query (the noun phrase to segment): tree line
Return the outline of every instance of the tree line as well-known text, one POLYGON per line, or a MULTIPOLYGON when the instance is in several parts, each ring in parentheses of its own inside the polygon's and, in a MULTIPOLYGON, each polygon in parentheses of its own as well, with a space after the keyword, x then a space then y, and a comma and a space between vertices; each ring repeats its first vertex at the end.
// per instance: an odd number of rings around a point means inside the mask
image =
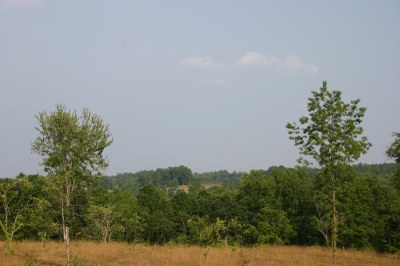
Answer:
POLYGON ((140 188, 148 184, 152 184, 158 187, 165 188, 168 192, 169 195, 174 195, 179 185, 187 185, 194 182, 211 185, 216 184, 227 186, 236 186, 245 173, 243 172, 229 172, 224 170, 200 173, 193 173, 192 170, 185 166, 182 165, 177 167, 159 168, 155 170, 144 170, 134 173, 121 173, 111 176, 106 176, 101 180, 102 186, 108 189, 113 189, 118 188, 122 190, 128 191, 133 194, 137 194, 140 188))
MULTIPOLYGON (((329 245, 331 234, 331 211, 328 200, 321 193, 327 188, 323 181, 323 172, 318 170, 311 174, 304 168, 288 168, 282 167, 272 167, 267 170, 255 170, 245 174, 234 187, 220 185, 205 189, 201 183, 195 182, 189 184, 189 191, 175 190, 174 195, 168 195, 168 190, 164 187, 149 183, 139 188, 137 193, 115 187, 105 187, 101 178, 90 187, 78 187, 70 201, 71 210, 68 225, 72 239, 104 241, 143 242, 153 244, 172 243, 198 245, 229 245, 233 246, 267 244, 329 245)), ((346 172, 347 178, 337 192, 338 206, 338 246, 348 248, 371 248, 383 252, 398 252, 400 248, 400 176, 398 171, 386 176, 377 176, 369 173, 359 174, 352 166, 341 170, 346 172)), ((1 238, 5 240, 37 240, 46 241, 63 239, 62 224, 62 215, 56 187, 53 181, 46 176, 21 174, 14 178, 0 179, 0 194, 2 203, 1 216, 1 238)), ((365 169, 371 165, 364 165, 365 169)))

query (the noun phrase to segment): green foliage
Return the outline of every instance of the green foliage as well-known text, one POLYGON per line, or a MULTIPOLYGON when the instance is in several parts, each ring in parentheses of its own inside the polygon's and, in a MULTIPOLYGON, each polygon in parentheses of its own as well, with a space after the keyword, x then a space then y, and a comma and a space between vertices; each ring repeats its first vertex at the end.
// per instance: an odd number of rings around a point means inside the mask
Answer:
POLYGON ((173 212, 173 219, 176 225, 176 232, 184 236, 183 238, 187 238, 189 227, 189 222, 194 210, 195 202, 192 197, 188 194, 182 191, 178 191, 174 196, 171 201, 171 205, 173 212))
POLYGON ((177 179, 179 185, 187 184, 192 181, 193 177, 192 170, 185 166, 181 166, 173 168, 169 168, 169 171, 170 179, 177 179))
POLYGON ((361 136, 363 129, 360 125, 365 114, 366 108, 358 106, 360 99, 353 100, 348 104, 343 102, 340 91, 329 91, 327 88, 327 82, 323 81, 323 87, 318 91, 312 91, 313 97, 308 99, 308 108, 309 116, 304 116, 299 119, 302 128, 295 123, 287 123, 289 138, 294 141, 295 145, 299 147, 300 153, 304 155, 313 157, 318 163, 321 166, 329 169, 341 164, 349 164, 356 160, 369 149, 371 145, 365 136, 361 136))
POLYGON ((149 243, 154 244, 156 243, 161 244, 168 242, 173 236, 175 232, 174 230, 175 226, 172 217, 173 214, 171 206, 165 191, 152 185, 148 185, 140 189, 137 197, 139 206, 142 208, 142 216, 144 220, 144 233, 148 239, 144 239, 149 243))
POLYGON ((209 224, 206 218, 195 215, 188 220, 188 243, 193 244, 203 244, 204 238, 201 238, 201 233, 209 224))
POLYGON ((375 235, 375 226, 374 221, 377 217, 373 217, 374 211, 373 205, 374 197, 370 189, 367 178, 357 177, 353 181, 348 182, 341 187, 338 192, 338 199, 340 203, 339 210, 341 214, 340 222, 339 226, 341 234, 339 244, 346 247, 361 248, 369 247, 375 235))
POLYGON ((267 244, 284 244, 289 243, 290 238, 293 236, 293 229, 284 211, 276 209, 271 209, 266 207, 262 209, 258 215, 256 216, 257 220, 256 226, 259 231, 259 238, 258 243, 267 244))
POLYGON ((30 184, 29 189, 24 192, 28 195, 29 200, 27 200, 29 207, 26 211, 27 216, 26 219, 26 225, 22 230, 24 236, 30 239, 40 240, 44 243, 51 238, 58 238, 60 231, 58 221, 57 222, 58 214, 57 195, 54 185, 49 178, 36 175, 27 176, 27 179, 30 184))
POLYGON ((268 175, 261 171, 253 171, 249 174, 244 176, 239 188, 237 196, 241 211, 241 220, 244 225, 245 230, 244 237, 246 244, 254 244, 263 243, 268 244, 287 243, 292 236, 293 238, 293 231, 286 214, 282 208, 281 202, 276 200, 277 188, 276 182, 272 176, 268 175))
POLYGON ((393 135, 395 139, 394 141, 387 150, 386 153, 388 157, 393 159, 398 163, 400 164, 400 132, 393 132, 393 135))
POLYGON ((209 246, 221 246, 221 247, 242 245, 243 225, 235 218, 230 219, 232 220, 227 221, 217 218, 215 222, 210 224, 204 227, 200 232, 199 236, 201 242, 209 246))
POLYGON ((121 241, 133 242, 140 240, 144 230, 143 219, 140 215, 140 211, 138 203, 136 198, 132 194, 118 190, 114 190, 112 193, 111 202, 117 212, 119 217, 118 222, 119 226, 121 226, 121 230, 117 230, 114 234, 114 239, 121 241))
MULTIPOLYGON (((331 188, 325 181, 324 172, 298 168, 272 167, 266 171, 254 171, 245 175, 238 188, 217 187, 212 190, 207 190, 199 183, 194 183, 189 186, 189 192, 179 191, 170 199, 164 188, 150 185, 141 188, 137 196, 119 189, 108 190, 94 183, 88 190, 78 190, 71 204, 74 209, 71 226, 72 238, 86 239, 109 240, 131 242, 146 242, 152 244, 177 243, 182 244, 228 246, 234 249, 243 245, 276 244, 296 244, 305 245, 324 244, 324 237, 317 231, 327 226, 326 232, 330 242, 332 205, 329 195, 331 188), (108 224, 108 236, 102 235, 102 228, 108 224)), ((387 170, 384 166, 365 166, 366 172, 370 171, 377 174, 376 178, 369 173, 361 175, 349 167, 343 167, 337 172, 344 177, 337 191, 338 206, 339 247, 371 248, 384 252, 398 252, 400 248, 400 194, 394 185, 381 177, 387 170), (380 168, 383 173, 376 172, 380 168)), ((36 175, 28 176, 21 174, 17 178, 0 180, 0 190, 9 187, 7 195, 19 195, 9 203, 10 217, 14 217, 21 208, 20 226, 14 235, 14 239, 19 240, 26 239, 41 240, 45 245, 48 240, 58 240, 62 238, 59 226, 61 218, 57 188, 51 178, 36 175)), ((0 211, 0 217, 4 218, 5 212, 3 207, 0 211)), ((4 232, 0 236, 5 239, 4 232)))
POLYGON ((225 170, 221 170, 219 171, 208 172, 200 173, 194 173, 193 176, 193 180, 196 182, 204 183, 219 184, 224 185, 222 186, 236 187, 241 179, 245 173, 241 172, 235 172, 235 171, 231 173, 225 170))
POLYGON ((215 245, 220 246, 226 246, 227 244, 227 238, 228 228, 225 221, 218 218, 217 219, 217 220, 213 223, 204 228, 200 233, 200 240, 203 242, 207 245, 211 246, 215 245))
POLYGON ((266 206, 272 205, 276 202, 274 197, 276 186, 274 180, 269 176, 260 171, 254 171, 249 174, 245 175, 239 187, 238 195, 238 199, 241 206, 245 207, 245 212, 242 214, 245 221, 250 222, 254 219, 254 217, 260 210, 266 206))
POLYGON ((190 194, 199 195, 200 193, 204 193, 205 191, 205 189, 203 185, 201 184, 203 183, 198 182, 194 182, 189 185, 189 192, 190 194))
POLYGON ((91 113, 88 109, 84 109, 81 116, 78 116, 76 112, 68 111, 64 105, 56 105, 56 110, 49 113, 45 111, 39 113, 36 117, 39 124, 38 130, 39 135, 32 144, 32 151, 43 156, 43 164, 47 173, 51 176, 58 176, 63 179, 68 178, 74 181, 82 180, 87 182, 94 176, 100 174, 103 169, 107 167, 108 163, 103 154, 104 149, 111 145, 112 141, 108 125, 105 125, 102 119, 96 115, 91 113))
POLYGON ((209 203, 207 206, 208 210, 210 219, 214 220, 218 218, 225 220, 229 220, 239 216, 241 212, 239 203, 237 200, 237 194, 235 190, 228 188, 218 187, 210 194, 209 199, 209 203))
POLYGON ((88 219, 93 223, 94 231, 92 234, 95 234, 96 231, 98 231, 101 238, 104 243, 108 242, 111 238, 112 234, 113 233, 118 230, 122 230, 121 226, 116 222, 120 218, 117 213, 113 206, 107 205, 103 206, 95 205, 90 205, 88 212, 88 219))
POLYGON ((140 188, 150 184, 161 187, 176 187, 179 185, 187 184, 193 180, 193 175, 191 170, 187 167, 182 165, 177 167, 161 168, 156 169, 158 170, 150 170, 140 171, 136 173, 124 173, 118 174, 114 176, 105 177, 102 181, 104 186, 109 189, 118 188, 125 191, 128 191, 136 196, 138 193, 140 188))
POLYGON ((394 163, 371 164, 359 163, 352 166, 357 173, 365 175, 369 175, 386 178, 390 177, 394 173, 398 166, 394 163))
POLYGON ((6 240, 7 246, 7 250, 10 254, 14 254, 14 249, 12 245, 16 233, 24 226, 23 217, 23 213, 26 208, 24 202, 20 197, 22 191, 28 184, 26 181, 25 177, 15 179, 4 179, 0 180, 0 199, 2 206, 0 221, 1 237, 6 240))
POLYGON ((292 169, 287 169, 283 167, 271 167, 268 171, 275 182, 276 186, 275 197, 277 206, 286 213, 287 218, 293 230, 290 235, 290 242, 295 244, 316 243, 320 242, 312 225, 313 216, 316 215, 315 210, 314 201, 313 174, 308 175, 305 169, 300 168, 292 169))
POLYGON ((393 135, 395 138, 394 142, 393 142, 387 150, 386 153, 389 158, 395 159, 395 160, 397 164, 397 170, 393 176, 391 181, 393 185, 394 185, 400 195, 400 166, 399 168, 400 162, 400 132, 394 132, 393 135))
POLYGON ((396 189, 380 181, 375 177, 369 177, 367 178, 369 189, 373 197, 371 218, 374 225, 375 235, 371 241, 374 248, 379 251, 384 252, 399 252, 400 248, 400 196, 395 190, 396 189))

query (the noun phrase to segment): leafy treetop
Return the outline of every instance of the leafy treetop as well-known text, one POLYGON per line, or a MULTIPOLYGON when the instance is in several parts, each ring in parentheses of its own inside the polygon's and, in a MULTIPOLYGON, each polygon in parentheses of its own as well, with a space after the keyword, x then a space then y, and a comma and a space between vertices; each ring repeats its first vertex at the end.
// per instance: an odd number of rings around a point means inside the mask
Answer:
POLYGON ((50 174, 67 175, 86 177, 98 174, 103 169, 107 167, 108 163, 103 154, 104 149, 112 144, 112 140, 108 125, 105 125, 102 119, 96 115, 91 113, 88 109, 84 109, 81 116, 78 116, 76 112, 68 111, 64 105, 56 105, 56 110, 49 113, 45 111, 39 113, 36 117, 40 126, 36 128, 40 134, 32 144, 32 151, 43 156, 43 163, 46 172, 50 174))
POLYGON ((390 146, 386 152, 387 156, 390 158, 391 158, 395 159, 396 163, 400 163, 400 132, 393 132, 393 136, 395 137, 395 140, 390 146))
POLYGON ((294 123, 289 123, 286 125, 289 134, 289 138, 294 141, 296 146, 298 146, 301 154, 312 157, 317 161, 319 165, 330 169, 340 165, 352 163, 368 150, 371 145, 365 136, 361 136, 363 129, 360 125, 366 109, 365 107, 359 107, 359 99, 353 100, 349 103, 342 102, 342 91, 329 91, 327 88, 327 82, 324 80, 322 88, 318 91, 312 91, 313 97, 308 99, 308 108, 309 116, 302 116, 299 120, 301 127, 294 123))

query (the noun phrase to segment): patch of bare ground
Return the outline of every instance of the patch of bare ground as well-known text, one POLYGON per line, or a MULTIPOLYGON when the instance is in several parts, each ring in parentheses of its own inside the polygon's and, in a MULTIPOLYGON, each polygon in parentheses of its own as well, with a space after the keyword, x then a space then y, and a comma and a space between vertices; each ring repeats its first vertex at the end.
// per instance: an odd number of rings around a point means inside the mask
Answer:
MULTIPOLYGON (((73 264, 80 265, 133 265, 137 266, 158 265, 171 265, 204 266, 219 265, 223 266, 240 265, 252 266, 257 265, 332 265, 332 256, 330 248, 316 247, 278 246, 264 246, 231 250, 230 248, 211 248, 195 246, 151 246, 140 244, 110 243, 106 244, 93 242, 76 242, 72 243, 71 251, 73 264)), ((65 247, 63 243, 51 242, 44 246, 39 242, 18 242, 14 244, 15 252, 12 256, 8 253, 4 242, 0 242, 0 265, 66 265, 65 247)), ((387 265, 391 266, 400 265, 400 255, 381 254, 371 251, 339 250, 338 255, 337 265, 387 265)))

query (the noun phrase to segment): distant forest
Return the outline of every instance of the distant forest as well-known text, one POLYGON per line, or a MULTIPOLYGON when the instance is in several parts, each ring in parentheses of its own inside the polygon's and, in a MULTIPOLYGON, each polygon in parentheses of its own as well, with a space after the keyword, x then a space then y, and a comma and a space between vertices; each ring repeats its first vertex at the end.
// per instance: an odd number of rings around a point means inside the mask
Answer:
MULTIPOLYGON (((192 170, 185 166, 180 166, 176 167, 160 168, 153 170, 144 170, 134 173, 125 172, 110 176, 104 176, 102 179, 103 188, 110 189, 118 188, 122 190, 137 194, 140 188, 146 185, 150 184, 170 190, 175 191, 179 189, 179 185, 186 185, 194 183, 200 183, 207 186, 237 187, 239 182, 246 173, 247 172, 230 172, 226 170, 213 171, 200 173, 192 172, 192 170)), ((387 179, 396 171, 397 167, 396 163, 368 164, 360 163, 352 166, 353 169, 359 174, 366 174, 376 176, 380 178, 387 179)), ((320 170, 315 168, 303 168, 311 178, 320 170)), ((284 166, 274 166, 266 170, 259 170, 268 174, 272 172, 272 170, 278 168, 285 169, 284 166)))
MULTIPOLYGON (((323 193, 325 184, 319 170, 314 168, 288 168, 281 166, 247 172, 229 172, 225 170, 195 174, 186 166, 172 167, 99 177, 89 186, 77 186, 71 201, 72 211, 68 214, 71 239, 79 239, 103 241, 142 242, 153 244, 173 243, 177 244, 250 246, 265 244, 329 245, 331 233, 330 219, 331 213, 330 202, 323 193)), ((343 181, 337 192, 339 221, 338 247, 351 248, 371 248, 381 252, 400 252, 400 172, 398 164, 357 164, 341 169, 343 181)), ((0 238, 7 241, 20 240, 62 241, 63 237, 61 227, 62 219, 56 185, 49 177, 37 175, 25 175, 21 173, 17 177, 0 179, 1 223, 0 238)))

